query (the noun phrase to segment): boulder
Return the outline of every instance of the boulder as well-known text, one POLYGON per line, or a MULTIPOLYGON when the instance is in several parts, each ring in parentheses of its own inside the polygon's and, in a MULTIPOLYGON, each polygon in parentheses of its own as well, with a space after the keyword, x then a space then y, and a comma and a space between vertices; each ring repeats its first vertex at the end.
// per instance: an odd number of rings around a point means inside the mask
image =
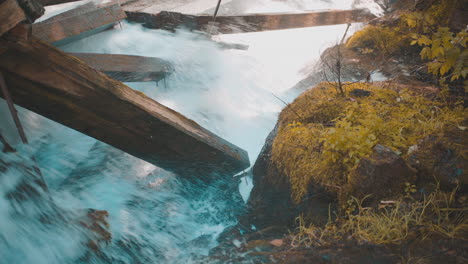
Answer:
POLYGON ((260 230, 268 227, 275 226, 293 227, 296 219, 301 213, 306 214, 307 218, 318 225, 325 224, 328 219, 329 205, 332 201, 323 190, 317 185, 310 186, 310 195, 304 199, 301 203, 297 204, 291 199, 291 184, 288 177, 280 172, 271 159, 272 144, 278 130, 278 124, 267 138, 265 144, 252 169, 253 183, 254 186, 251 192, 247 205, 247 214, 240 219, 240 224, 248 229, 253 225, 256 230, 260 230))
MULTIPOLYGON (((370 157, 361 159, 356 168, 352 171, 348 177, 348 182, 345 186, 342 195, 351 196, 361 199, 368 195, 372 195, 368 198, 372 201, 377 201, 384 198, 389 198, 401 195, 404 191, 405 183, 413 183, 416 179, 416 171, 407 164, 406 161, 389 148, 376 144, 370 157)), ((347 202, 341 196, 340 202, 347 202)))
POLYGON ((371 95, 372 93, 369 91, 361 89, 353 89, 353 90, 349 92, 349 95, 353 97, 367 97, 371 95))
POLYGON ((435 179, 442 189, 449 191, 458 186, 465 193, 468 189, 468 162, 466 158, 463 154, 463 148, 468 145, 467 129, 461 129, 454 127, 445 131, 443 135, 433 135, 426 138, 416 145, 411 148, 411 152, 408 159, 411 166, 418 170, 419 182, 423 185, 428 182, 433 183, 435 179))

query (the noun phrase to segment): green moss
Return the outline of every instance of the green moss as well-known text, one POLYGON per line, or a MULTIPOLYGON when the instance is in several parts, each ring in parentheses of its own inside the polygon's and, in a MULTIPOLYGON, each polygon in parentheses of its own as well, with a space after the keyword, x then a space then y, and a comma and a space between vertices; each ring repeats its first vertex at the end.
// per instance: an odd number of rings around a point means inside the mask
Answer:
POLYGON ((464 120, 467 112, 463 107, 448 107, 442 103, 429 100, 419 95, 412 94, 406 91, 399 91, 389 88, 381 88, 356 82, 348 87, 350 91, 357 88, 372 91, 370 96, 351 99, 336 96, 331 85, 322 84, 304 93, 281 114, 278 132, 272 147, 272 159, 277 168, 290 179, 292 190, 292 197, 297 203, 307 194, 309 184, 317 184, 339 197, 341 187, 350 181, 351 172, 357 165, 362 158, 369 157, 375 144, 381 144, 403 154, 405 158, 409 148, 428 136, 440 133, 447 127, 459 127, 464 120))

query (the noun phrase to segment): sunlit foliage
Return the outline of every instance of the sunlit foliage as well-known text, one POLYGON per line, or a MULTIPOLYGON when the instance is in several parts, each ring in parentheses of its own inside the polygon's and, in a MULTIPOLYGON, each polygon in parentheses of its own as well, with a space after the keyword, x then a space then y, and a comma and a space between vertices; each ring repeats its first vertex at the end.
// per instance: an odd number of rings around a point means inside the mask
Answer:
POLYGON ((397 27, 393 27, 377 26, 370 25, 361 30, 357 32, 347 41, 346 46, 348 48, 355 49, 359 51, 363 54, 379 55, 383 57, 388 57, 408 43, 408 37, 401 33, 401 28, 397 27))
MULTIPOLYGON (((422 59, 428 60, 427 66, 429 72, 439 77, 442 85, 447 82, 452 82, 462 78, 465 79, 468 73, 468 51, 467 47, 468 37, 468 33, 466 28, 457 33, 451 32, 449 27, 445 26, 448 18, 444 18, 450 7, 447 1, 438 5, 434 5, 429 9, 423 12, 416 12, 405 14, 404 19, 409 27, 413 30, 411 45, 419 45, 423 48, 420 54, 422 59)), ((468 82, 465 80, 465 89, 468 89, 468 82)))
POLYGON ((419 140, 442 131, 448 126, 458 127, 467 115, 467 111, 462 106, 454 107, 449 107, 440 102, 433 101, 406 91, 397 91, 390 88, 385 89, 362 83, 351 84, 349 91, 358 88, 372 93, 369 97, 347 98, 333 96, 333 89, 325 84, 320 85, 306 92, 281 113, 280 126, 272 148, 272 160, 282 173, 289 177, 291 183, 293 200, 299 202, 306 195, 310 183, 318 184, 334 193, 339 192, 341 186, 347 183, 350 172, 354 169, 361 159, 370 155, 374 146, 380 144, 390 148, 397 152, 405 154, 411 146, 417 144, 419 140))

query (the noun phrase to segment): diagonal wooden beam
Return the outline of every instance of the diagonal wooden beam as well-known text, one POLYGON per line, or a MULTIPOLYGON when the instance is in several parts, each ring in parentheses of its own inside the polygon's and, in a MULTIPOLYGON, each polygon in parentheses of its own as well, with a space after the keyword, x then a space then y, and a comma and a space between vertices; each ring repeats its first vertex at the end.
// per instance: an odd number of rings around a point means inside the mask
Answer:
POLYGON ((93 69, 81 61, 49 45, 34 39, 32 41, 0 39, 0 70, 4 74, 7 85, 11 86, 11 96, 14 103, 111 145, 139 158, 182 176, 205 180, 215 177, 227 177, 248 167, 249 163, 247 152, 215 135, 184 116, 160 104, 141 93, 93 69))
POLYGON ((376 17, 364 9, 356 9, 354 10, 339 10, 319 11, 300 13, 279 13, 217 16, 215 23, 212 23, 212 16, 203 15, 201 16, 164 11, 156 13, 147 13, 140 11, 126 11, 129 20, 142 23, 149 28, 158 28, 172 30, 180 26, 186 27, 192 30, 196 30, 207 31, 212 33, 223 34, 266 31, 331 25, 352 23, 357 22, 367 22, 376 17))
POLYGON ((113 26, 114 23, 126 18, 125 14, 118 4, 89 10, 88 6, 71 10, 67 13, 59 15, 59 19, 53 17, 44 21, 34 24, 33 23, 32 31, 33 35, 42 41, 56 45, 62 45, 88 36, 100 32, 113 26))
POLYGON ((163 78, 171 72, 171 66, 168 62, 158 58, 150 57, 115 54, 104 54, 82 53, 69 53, 84 62, 91 67, 104 73, 116 80, 124 82, 138 82, 157 81, 163 78))

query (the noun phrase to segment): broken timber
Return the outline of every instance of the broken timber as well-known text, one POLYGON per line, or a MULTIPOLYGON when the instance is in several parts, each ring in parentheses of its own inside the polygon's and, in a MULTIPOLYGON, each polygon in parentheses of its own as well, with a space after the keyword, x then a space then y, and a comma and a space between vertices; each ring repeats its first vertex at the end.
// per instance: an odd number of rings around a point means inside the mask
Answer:
POLYGON ((173 12, 162 11, 154 14, 137 11, 126 11, 129 20, 142 23, 149 28, 172 30, 180 26, 186 27, 192 30, 208 31, 219 34, 225 34, 287 29, 321 26, 352 23, 357 22, 366 22, 376 17, 364 9, 356 9, 352 10, 344 10, 322 11, 302 13, 287 13, 257 14, 222 16, 216 16, 216 22, 212 23, 212 16, 202 15, 204 16, 189 15, 173 12), (209 28, 215 26, 214 30, 209 28))
POLYGON ((27 0, 0 0, 0 36, 14 28, 15 26, 24 21, 33 21, 39 17, 44 13, 44 8, 39 4, 35 2, 27 0))
POLYGON ((120 82, 116 81, 93 69, 74 57, 66 54, 55 48, 40 41, 34 39, 28 42, 22 41, 0 40, 0 70, 4 74, 7 84, 12 86, 11 95, 15 103, 26 108, 120 149, 139 158, 180 175, 208 180, 212 177, 231 174, 241 171, 249 166, 248 156, 246 152, 215 135, 178 113, 158 103, 141 93, 133 90, 120 82))
POLYGON ((172 71, 169 63, 159 58, 116 54, 103 54, 81 53, 69 53, 84 62, 89 66, 108 75, 114 79, 123 82, 136 82, 159 81, 172 71))
POLYGON ((125 14, 119 5, 116 4, 95 9, 87 10, 90 8, 86 6, 82 13, 79 8, 71 10, 68 17, 67 14, 60 14, 64 18, 58 19, 53 17, 44 21, 34 24, 32 28, 33 35, 42 41, 56 45, 62 45, 97 33, 112 27, 114 23, 126 18, 125 14))

